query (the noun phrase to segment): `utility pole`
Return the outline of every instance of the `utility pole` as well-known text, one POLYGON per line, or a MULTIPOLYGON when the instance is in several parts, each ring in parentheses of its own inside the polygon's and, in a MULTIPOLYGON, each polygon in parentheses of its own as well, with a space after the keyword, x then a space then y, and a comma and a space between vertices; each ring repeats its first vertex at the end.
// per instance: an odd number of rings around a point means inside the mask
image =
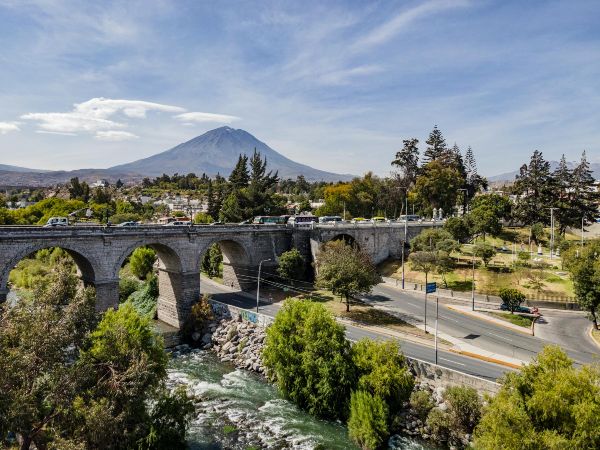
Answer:
POLYGON ((270 257, 269 259, 261 260, 259 264, 258 279, 257 286, 256 305, 256 311, 258 314, 259 310, 259 306, 260 290, 261 270, 263 261, 264 262, 271 261, 270 257))
POLYGON ((402 289, 405 289, 405 250, 407 239, 407 234, 408 212, 408 190, 406 187, 405 204, 406 208, 405 209, 404 232, 404 241, 402 247, 402 289))
POLYGON ((471 293, 472 307, 472 311, 475 311, 475 256, 474 254, 475 248, 473 245, 472 250, 472 286, 471 293))
POLYGON ((436 296, 436 310, 435 331, 435 365, 438 365, 438 327, 439 307, 439 296, 436 296))
POLYGON ((551 215, 551 232, 550 253, 550 259, 553 259, 554 251, 554 244, 555 240, 554 229, 554 213, 553 215, 554 210, 559 208, 553 207, 549 207, 551 215))
POLYGON ((428 294, 427 290, 428 278, 428 272, 425 272, 426 277, 425 280, 425 296, 424 315, 424 330, 427 335, 427 302, 428 294))

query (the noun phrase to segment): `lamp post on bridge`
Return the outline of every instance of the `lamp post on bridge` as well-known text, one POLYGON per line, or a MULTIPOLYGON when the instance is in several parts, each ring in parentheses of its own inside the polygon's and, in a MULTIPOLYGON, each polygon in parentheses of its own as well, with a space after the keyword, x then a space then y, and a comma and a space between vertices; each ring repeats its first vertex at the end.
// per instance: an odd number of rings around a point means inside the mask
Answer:
POLYGON ((271 261, 270 257, 269 259, 265 259, 260 261, 259 263, 258 278, 257 286, 256 305, 256 311, 258 314, 259 310, 259 306, 260 290, 260 285, 261 273, 262 263, 265 262, 271 261))

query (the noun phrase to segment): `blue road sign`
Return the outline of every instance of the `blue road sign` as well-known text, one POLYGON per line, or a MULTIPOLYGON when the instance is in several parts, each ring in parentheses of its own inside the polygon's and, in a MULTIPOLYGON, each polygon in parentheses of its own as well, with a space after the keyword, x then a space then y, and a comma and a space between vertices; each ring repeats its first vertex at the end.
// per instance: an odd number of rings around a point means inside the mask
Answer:
POLYGON ((436 282, 426 283, 426 293, 432 293, 436 292, 437 286, 436 282))

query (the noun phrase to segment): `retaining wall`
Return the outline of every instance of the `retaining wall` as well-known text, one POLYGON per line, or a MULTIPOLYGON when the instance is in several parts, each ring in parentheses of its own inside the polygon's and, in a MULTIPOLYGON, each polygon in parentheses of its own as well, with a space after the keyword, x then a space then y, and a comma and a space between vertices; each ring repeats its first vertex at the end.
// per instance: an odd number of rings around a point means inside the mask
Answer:
MULTIPOLYGON (((499 384, 488 380, 454 370, 446 368, 424 361, 410 357, 406 357, 411 370, 417 379, 433 387, 443 387, 459 385, 465 385, 475 388, 479 393, 496 394, 500 388, 499 384)), ((250 322, 262 327, 266 327, 274 322, 274 318, 266 315, 230 305, 210 299, 209 302, 216 314, 226 318, 234 318, 241 317, 242 320, 250 322)))

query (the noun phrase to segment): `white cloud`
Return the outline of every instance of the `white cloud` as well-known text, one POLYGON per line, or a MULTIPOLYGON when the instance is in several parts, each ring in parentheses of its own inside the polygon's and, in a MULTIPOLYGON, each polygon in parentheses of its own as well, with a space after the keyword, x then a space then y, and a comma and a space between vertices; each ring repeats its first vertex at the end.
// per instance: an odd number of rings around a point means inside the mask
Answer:
POLYGON ((93 133, 104 130, 111 130, 128 127, 126 123, 111 120, 112 116, 120 114, 128 118, 140 119, 145 118, 148 111, 175 113, 186 111, 181 107, 143 101, 116 99, 108 99, 100 97, 91 99, 83 103, 75 104, 71 112, 30 113, 21 116, 21 118, 38 122, 39 130, 57 133, 75 133, 82 132, 93 133))
POLYGON ((438 13, 448 9, 467 6, 470 3, 466 0, 432 0, 421 4, 413 8, 403 11, 387 22, 374 29, 368 34, 353 45, 354 50, 361 51, 365 50, 373 46, 386 42, 414 22, 424 16, 438 13))
POLYGON ((0 122, 0 135, 8 134, 9 132, 20 131, 20 129, 18 126, 18 122, 0 122))
POLYGON ((218 114, 202 112, 187 112, 173 116, 179 120, 188 123, 193 122, 204 123, 209 122, 220 123, 224 123, 228 124, 241 118, 234 116, 230 115, 218 114))
POLYGON ((130 140, 139 138, 138 136, 132 133, 124 131, 108 130, 110 131, 100 131, 96 132, 95 137, 96 139, 106 141, 111 141, 113 142, 130 140))
POLYGON ((43 130, 36 130, 35 133, 42 134, 49 134, 67 136, 78 136, 75 133, 63 132, 45 131, 43 130))

